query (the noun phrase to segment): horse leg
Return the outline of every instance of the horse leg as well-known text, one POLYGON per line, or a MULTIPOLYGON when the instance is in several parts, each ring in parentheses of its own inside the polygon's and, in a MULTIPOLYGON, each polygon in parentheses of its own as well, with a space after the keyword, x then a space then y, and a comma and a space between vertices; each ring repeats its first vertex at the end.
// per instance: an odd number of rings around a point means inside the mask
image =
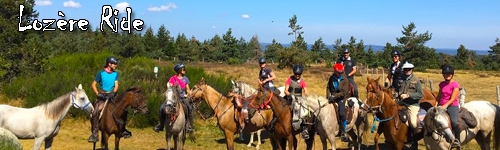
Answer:
POLYGON ((179 140, 178 138, 179 144, 178 143, 179 147, 178 150, 183 150, 184 148, 184 147, 186 136, 185 132, 181 131, 179 134, 179 140))
POLYGON ((33 150, 39 150, 41 146, 41 145, 43 142, 45 138, 46 137, 37 137, 39 138, 35 138, 35 144, 34 142, 33 150))
POLYGON ((119 150, 119 143, 121 136, 117 134, 115 134, 115 150, 119 150))
POLYGON ((351 143, 353 143, 353 146, 351 148, 352 150, 359 149, 358 144, 358 140, 357 142, 358 137, 355 132, 354 129, 352 129, 347 132, 351 138, 351 143))
MULTIPOLYGON (((310 150, 313 148, 314 140, 315 132, 314 128, 311 128, 308 133, 309 133, 309 139, 305 140, 307 148, 305 149, 310 150)), ((295 147, 297 147, 296 145, 295 147)))
POLYGON ((165 140, 166 138, 166 143, 167 145, 166 150, 170 150, 170 144, 171 134, 168 127, 166 127, 167 130, 166 131, 165 140))
MULTIPOLYGON (((491 135, 492 132, 489 132, 485 138, 484 136, 484 139, 483 143, 485 147, 485 149, 483 150, 490 150, 491 149, 490 146, 491 137, 492 133, 491 135)), ((483 134, 484 135, 484 131, 483 134)), ((467 133, 467 130, 466 131, 467 133)))
MULTIPOLYGON (((490 136, 485 136, 483 132, 479 131, 476 136, 475 138, 477 142, 481 149, 482 150, 490 150, 488 149, 487 149, 486 145, 486 141, 490 141, 487 139, 485 139, 485 137, 489 137, 490 136)), ((489 142, 488 145, 489 147, 489 142)))
MULTIPOLYGON (((297 139, 294 135, 293 137, 293 134, 291 134, 288 136, 288 140, 283 143, 286 144, 286 142, 290 142, 288 144, 290 150, 296 150, 297 146, 297 139)), ((285 148, 284 146, 283 148, 285 148)))
POLYGON ((177 135, 173 135, 174 145, 174 149, 178 150, 179 149, 178 145, 179 147, 178 143, 180 140, 179 141, 179 136, 177 135))
POLYGON ((247 146, 247 147, 251 147, 253 142, 255 132, 251 132, 250 135, 250 140, 247 146))
POLYGON ((321 134, 323 135, 320 135, 320 139, 322 143, 323 149, 323 150, 327 150, 327 143, 325 135, 321 134))
POLYGON ((50 150, 51 146, 52 146, 53 138, 55 137, 52 137, 45 139, 45 150, 50 150))
POLYGON ((105 150, 108 150, 108 139, 109 137, 107 133, 105 132, 100 132, 103 134, 101 136, 101 140, 102 148, 103 146, 105 150))
MULTIPOLYGON (((261 141, 261 132, 262 130, 261 129, 257 131, 257 134, 258 142, 256 146, 256 149, 260 149, 261 141)), ((253 141, 253 136, 252 139, 253 141)))
POLYGON ((227 149, 230 150, 234 150, 234 134, 232 133, 235 133, 228 130, 227 130, 225 131, 224 131, 226 139, 227 149))
POLYGON ((375 149, 378 150, 379 150, 378 139, 379 139, 381 134, 382 134, 383 128, 384 123, 379 123, 379 125, 377 129, 377 133, 375 134, 374 141, 375 149))

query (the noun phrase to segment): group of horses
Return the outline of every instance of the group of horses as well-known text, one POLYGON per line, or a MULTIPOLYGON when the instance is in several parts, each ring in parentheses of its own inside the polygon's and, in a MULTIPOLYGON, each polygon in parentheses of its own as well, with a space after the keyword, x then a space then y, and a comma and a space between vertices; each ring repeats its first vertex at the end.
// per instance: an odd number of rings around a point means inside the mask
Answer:
MULTIPOLYGON (((277 92, 261 88, 255 89, 243 82, 233 82, 232 92, 227 95, 222 94, 207 84, 203 78, 192 89, 188 99, 193 100, 203 99, 213 109, 219 128, 223 131, 228 149, 234 149, 234 134, 258 132, 264 129, 268 130, 273 118, 277 119, 270 139, 273 149, 297 149, 297 142, 296 135, 301 132, 292 128, 292 104, 283 98, 283 87, 278 88, 277 92), (243 128, 236 118, 239 113, 235 105, 236 98, 244 99, 255 110, 243 128)), ((80 84, 75 90, 63 95, 48 103, 31 108, 20 108, 7 105, 0 105, 0 127, 9 130, 20 139, 35 139, 34 150, 38 150, 45 141, 45 149, 50 149, 55 136, 58 134, 62 120, 72 106, 89 114, 95 109, 80 84)), ((353 112, 350 122, 346 127, 350 139, 349 144, 352 149, 361 149, 363 136, 369 128, 368 113, 374 115, 374 120, 379 122, 378 132, 375 136, 375 149, 379 150, 378 141, 380 134, 384 134, 389 149, 402 150, 409 134, 408 123, 402 121, 399 110, 405 106, 399 106, 393 98, 393 91, 384 87, 379 84, 379 79, 372 79, 368 77, 366 86, 367 98, 363 104, 368 105, 368 110, 362 110, 359 105, 352 106, 353 112)), ((475 100, 464 104, 460 103, 460 108, 466 108, 473 116, 477 122, 476 126, 462 130, 459 137, 463 146, 475 138, 482 150, 489 150, 493 133, 493 145, 496 150, 500 150, 500 107, 487 101, 479 101, 475 100)), ((427 112, 423 121, 423 126, 418 134, 410 136, 414 138, 423 139, 427 149, 434 149, 449 150, 454 137, 450 119, 445 109, 436 106, 437 102, 435 98, 437 93, 424 89, 424 96, 420 103, 421 109, 427 112)), ((314 94, 302 96, 302 102, 295 106, 307 111, 312 115, 312 126, 309 130, 309 138, 304 140, 308 150, 313 148, 314 135, 318 134, 323 145, 323 149, 327 149, 329 140, 331 150, 335 150, 335 141, 339 131, 339 126, 335 105, 328 102, 327 98, 314 94)), ((123 128, 126 124, 123 119, 129 106, 143 114, 149 111, 140 88, 130 88, 106 105, 100 117, 101 143, 104 149, 108 149, 108 137, 115 134, 115 149, 118 149, 123 128)), ((170 149, 170 139, 173 135, 175 149, 183 149, 186 136, 186 109, 179 96, 180 86, 167 86, 165 94, 166 115, 165 121, 167 149, 170 149)), ((357 104, 359 100, 355 98, 347 99, 357 104)), ((190 138, 194 139, 191 133, 190 138)))

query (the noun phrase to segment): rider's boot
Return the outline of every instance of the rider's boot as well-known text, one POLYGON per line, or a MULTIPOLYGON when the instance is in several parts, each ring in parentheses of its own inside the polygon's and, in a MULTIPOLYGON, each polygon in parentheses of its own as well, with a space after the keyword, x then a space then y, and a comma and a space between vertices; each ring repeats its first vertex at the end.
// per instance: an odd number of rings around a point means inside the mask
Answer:
POLYGON ((163 108, 161 107, 160 106, 159 114, 160 118, 159 116, 160 121, 158 125, 154 126, 153 130, 156 132, 159 132, 164 130, 164 126, 166 115, 164 106, 163 108))
POLYGON ((194 127, 193 123, 194 124, 192 111, 193 107, 192 109, 192 104, 188 104, 187 109, 188 107, 188 113, 187 118, 188 122, 188 126, 186 131, 189 133, 194 132, 194 127))
POLYGON ((347 123, 344 119, 342 122, 341 133, 341 141, 346 142, 348 142, 348 138, 346 133, 346 129, 347 123))
POLYGON ((269 132, 269 133, 274 134, 275 129, 274 128, 275 123, 277 122, 277 118, 275 117, 274 116, 270 123, 269 132))
POLYGON ((308 129, 307 125, 303 125, 302 128, 302 130, 301 135, 303 139, 309 139, 310 137, 309 136, 308 129))
POLYGON ((453 129, 454 131, 455 140, 452 142, 451 148, 455 148, 459 149, 461 144, 460 139, 460 131, 457 127, 455 130, 455 128, 453 129))
POLYGON ((98 133, 99 127, 98 128, 99 118, 99 114, 100 114, 98 109, 94 109, 93 114, 92 112, 91 125, 92 133, 89 138, 88 141, 88 142, 92 142, 94 143, 99 141, 98 137, 98 133))
POLYGON ((132 135, 131 131, 127 130, 126 127, 127 114, 129 113, 125 112, 122 117, 122 119, 124 122, 122 130, 123 130, 122 137, 126 138, 130 138, 132 135))

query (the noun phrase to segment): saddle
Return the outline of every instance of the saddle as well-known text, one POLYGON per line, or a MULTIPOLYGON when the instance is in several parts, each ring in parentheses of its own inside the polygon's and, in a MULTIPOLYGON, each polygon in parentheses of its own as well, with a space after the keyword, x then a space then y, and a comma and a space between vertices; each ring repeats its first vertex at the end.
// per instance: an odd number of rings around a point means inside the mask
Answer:
MULTIPOLYGON (((402 107, 398 109, 398 111, 399 121, 404 124, 406 124, 409 128, 409 124, 410 114, 408 111, 408 108, 404 106, 400 106, 402 107)), ((421 113, 422 109, 419 109, 419 113, 418 111, 416 118, 417 116, 417 123, 416 121, 417 127, 415 128, 421 128, 423 127, 422 122, 423 124, 423 117, 421 120, 421 113)), ((396 126, 398 125, 396 121, 396 126)), ((425 117, 425 114, 424 115, 425 117)))
POLYGON ((234 103, 235 112, 234 117, 235 121, 239 123, 238 124, 241 132, 245 127, 245 123, 250 120, 249 119, 253 117, 257 110, 256 109, 252 107, 248 107, 250 103, 255 97, 255 95, 248 98, 244 98, 244 97, 235 93, 230 93, 227 95, 233 98, 232 102, 234 103))
POLYGON ((475 128, 477 125, 477 121, 473 114, 465 108, 464 107, 460 107, 459 111, 459 115, 458 122, 460 131, 470 128, 475 128))
MULTIPOLYGON (((345 108, 346 106, 345 112, 347 124, 348 124, 352 121, 354 112, 354 108, 351 107, 347 105, 348 101, 349 101, 351 100, 346 100, 346 103, 345 108)), ((333 103, 335 110, 335 111, 337 115, 337 120, 340 124, 341 121, 339 117, 338 116, 338 105, 337 103, 333 103)))

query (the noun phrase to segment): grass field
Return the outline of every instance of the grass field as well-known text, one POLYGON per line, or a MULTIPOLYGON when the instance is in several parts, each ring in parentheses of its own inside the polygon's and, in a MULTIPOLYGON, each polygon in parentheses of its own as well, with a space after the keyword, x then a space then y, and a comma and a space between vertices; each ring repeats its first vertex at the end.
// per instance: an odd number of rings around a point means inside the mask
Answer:
MULTIPOLYGON (((467 88, 467 101, 480 99, 490 101, 496 104, 496 91, 495 86, 500 84, 500 72, 478 71, 457 71, 455 78, 461 86, 467 88)), ((90 123, 88 119, 74 119, 68 116, 61 124, 62 127, 59 133, 55 138, 52 149, 92 149, 92 144, 88 143, 87 139, 90 133, 90 123)), ((216 125, 216 119, 212 122, 205 121, 199 119, 195 122, 197 142, 186 141, 185 149, 225 149, 225 142, 223 134, 216 125)), ((166 147, 164 132, 160 133, 152 132, 152 126, 143 129, 135 128, 130 128, 134 135, 129 139, 122 139, 120 143, 120 149, 127 150, 141 150, 162 149, 166 147)), ((196 63, 187 65, 203 67, 207 73, 217 75, 222 74, 234 77, 238 80, 246 82, 257 87, 257 76, 259 69, 256 64, 245 64, 236 66, 213 63, 196 63)), ((304 72, 304 77, 306 81, 310 92, 325 95, 325 89, 328 78, 331 75, 332 69, 319 66, 313 66, 304 72)), ((426 73, 414 73, 421 79, 428 79, 434 81, 433 89, 437 91, 439 82, 443 80, 439 70, 430 70, 426 73)), ((278 77, 274 84, 280 86, 284 85, 285 80, 293 73, 288 69, 278 71, 272 63, 270 66, 278 77)), ((356 82, 358 86, 360 97, 363 101, 366 97, 366 75, 356 77, 356 82)), ((373 134, 369 133, 363 144, 369 146, 364 148, 373 149, 373 134)), ((263 132, 263 142, 260 149, 271 149, 271 145, 266 134, 263 132)), ((246 145, 248 141, 248 137, 243 141, 238 141, 234 144, 236 149, 247 149, 246 145)), ((21 140, 24 149, 31 149, 33 144, 34 140, 21 140)), ((336 145, 337 149, 348 149, 347 144, 337 140, 336 145)), ((474 141, 461 149, 480 149, 474 141)), ((22 100, 9 100, 9 104, 19 106, 22 100)), ((298 137, 299 141, 298 145, 298 149, 305 149, 305 143, 298 137)), ((314 149, 321 149, 321 142, 316 139, 314 149)), ((426 149, 421 140, 419 149, 426 149)), ((114 148, 114 139, 110 143, 110 148, 114 148)), ((0 101, 6 101, 5 98, 0 95, 0 101)), ((161 63, 167 65, 170 63, 161 63)), ((382 137, 381 144, 384 141, 382 137)))

